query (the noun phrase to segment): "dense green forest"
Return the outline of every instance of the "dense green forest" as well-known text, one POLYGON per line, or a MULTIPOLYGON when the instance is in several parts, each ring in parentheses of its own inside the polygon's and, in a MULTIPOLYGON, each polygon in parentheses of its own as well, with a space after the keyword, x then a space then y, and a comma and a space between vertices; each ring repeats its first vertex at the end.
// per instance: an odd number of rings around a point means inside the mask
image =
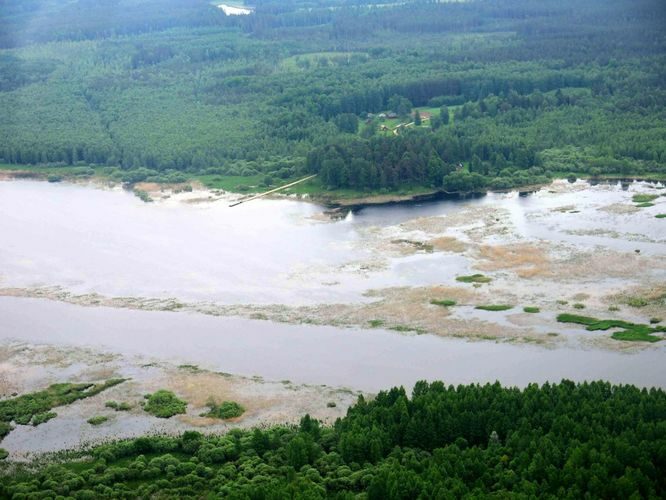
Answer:
POLYGON ((46 466, 23 466, 11 464, 0 481, 0 496, 18 499, 56 497, 85 499, 138 497, 271 499, 286 498, 353 498, 384 499, 492 497, 499 498, 664 498, 666 487, 666 392, 598 382, 581 384, 565 381, 558 384, 531 385, 523 390, 493 384, 448 387, 441 383, 418 382, 409 398, 402 387, 379 393, 371 402, 362 397, 330 428, 305 415, 298 426, 243 431, 236 429, 223 436, 206 436, 190 431, 179 437, 146 437, 103 445, 80 457, 73 456, 46 466))
POLYGON ((0 163, 64 166, 83 168, 106 166, 106 174, 129 183, 143 180, 182 181, 195 175, 260 177, 266 185, 313 171, 321 188, 392 190, 410 186, 455 190, 511 187, 543 181, 569 172, 593 176, 607 174, 663 177, 666 173, 666 36, 666 10, 660 0, 481 0, 447 3, 415 1, 376 5, 366 0, 255 1, 252 15, 228 16, 207 0, 117 0, 111 1, 3 0, 0 15, 0 163), (395 112, 394 121, 383 118, 395 112))

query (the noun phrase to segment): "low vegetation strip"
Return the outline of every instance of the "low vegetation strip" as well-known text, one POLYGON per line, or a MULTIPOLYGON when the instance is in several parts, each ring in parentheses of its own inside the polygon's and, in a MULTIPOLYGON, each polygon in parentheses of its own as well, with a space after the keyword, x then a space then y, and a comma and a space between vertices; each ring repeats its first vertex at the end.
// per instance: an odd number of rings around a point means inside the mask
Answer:
POLYGON ((489 283, 492 279, 482 274, 472 274, 474 275, 460 276, 456 277, 456 281, 467 283, 489 283))
POLYGON ((644 203, 649 203, 659 198, 659 195, 651 194, 636 194, 632 196, 632 201, 639 204, 644 203))
POLYGON ((612 328, 619 328, 623 331, 614 332, 611 336, 613 339, 627 341, 635 341, 656 342, 663 340, 663 336, 655 336, 655 334, 666 332, 666 327, 662 326, 653 327, 643 324, 637 324, 620 320, 601 320, 591 317, 568 314, 564 313, 557 316, 557 321, 563 323, 572 323, 584 325, 588 331, 606 331, 612 328))
POLYGON ((77 400, 93 396, 107 389, 125 381, 125 379, 111 379, 99 384, 87 383, 77 384, 67 383, 53 384, 44 390, 5 400, 0 402, 0 421, 6 423, 14 422, 23 425, 29 424, 38 425, 57 415, 49 411, 53 408, 73 403, 77 400))
POLYGON ((479 305, 475 307, 475 309, 489 311, 503 311, 512 309, 514 307, 511 305, 504 304, 501 304, 497 305, 479 305))
POLYGON ((361 397, 334 426, 325 426, 306 415, 298 425, 248 430, 234 429, 223 435, 206 436, 190 430, 179 437, 151 436, 107 444, 66 458, 58 463, 11 464, 0 477, 0 497, 7 498, 262 498, 442 498, 445 491, 453 498, 473 497, 622 498, 662 498, 666 496, 665 461, 666 428, 663 424, 666 393, 658 388, 647 391, 628 385, 614 386, 607 382, 575 383, 565 380, 558 384, 531 384, 524 389, 504 388, 497 384, 448 386, 441 382, 417 382, 410 397, 402 387, 381 392, 370 402, 361 397))
POLYGON ((434 299, 429 302, 433 305, 436 305, 444 307, 449 307, 454 306, 456 305, 456 301, 447 299, 441 300, 434 299))

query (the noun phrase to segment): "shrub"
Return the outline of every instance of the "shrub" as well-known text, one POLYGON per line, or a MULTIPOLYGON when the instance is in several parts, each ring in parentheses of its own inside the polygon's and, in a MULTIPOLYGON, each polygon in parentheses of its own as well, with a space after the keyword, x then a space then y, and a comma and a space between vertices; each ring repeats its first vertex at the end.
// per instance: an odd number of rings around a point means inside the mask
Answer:
POLYGON ((173 392, 166 390, 159 390, 154 393, 146 396, 147 403, 144 407, 145 411, 159 418, 169 418, 177 414, 184 414, 186 411, 187 403, 184 401, 179 399, 173 392))
POLYGON ((223 419, 227 419, 239 417, 245 412, 244 407, 237 403, 232 401, 225 401, 218 405, 214 401, 209 401, 206 405, 210 407, 210 411, 201 415, 202 416, 223 419))
POLYGON ((586 306, 584 304, 580 303, 574 303, 573 306, 573 308, 578 309, 585 309, 586 306))

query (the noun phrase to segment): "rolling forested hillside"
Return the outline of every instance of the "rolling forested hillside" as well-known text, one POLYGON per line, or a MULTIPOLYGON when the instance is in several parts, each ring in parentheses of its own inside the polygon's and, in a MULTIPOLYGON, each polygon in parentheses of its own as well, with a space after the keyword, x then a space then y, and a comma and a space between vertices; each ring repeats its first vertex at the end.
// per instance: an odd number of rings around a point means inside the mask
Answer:
POLYGON ((106 167, 105 174, 129 182, 141 180, 181 181, 196 174, 211 179, 233 174, 269 184, 310 172, 318 174, 319 187, 375 190, 417 186, 453 190, 524 185, 567 173, 663 176, 666 171, 666 69, 665 44, 666 10, 660 0, 481 0, 447 3, 416 1, 376 5, 363 0, 255 1, 252 15, 229 16, 206 0, 118 0, 103 2, 84 0, 4 0, 0 12, 0 163, 77 167, 76 172, 87 176, 93 167, 106 167))

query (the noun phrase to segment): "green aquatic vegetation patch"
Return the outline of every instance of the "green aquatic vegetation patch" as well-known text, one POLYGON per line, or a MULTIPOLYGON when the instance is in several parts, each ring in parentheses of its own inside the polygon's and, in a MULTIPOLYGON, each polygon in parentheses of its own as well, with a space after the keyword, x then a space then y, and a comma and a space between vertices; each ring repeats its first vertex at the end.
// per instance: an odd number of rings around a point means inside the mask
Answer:
POLYGON ((584 325, 588 331, 606 331, 612 328, 619 328, 623 331, 614 332, 611 336, 614 340, 656 342, 663 340, 663 336, 655 336, 654 334, 662 333, 666 332, 666 327, 662 326, 653 327, 643 324, 637 324, 621 320, 602 320, 591 317, 568 314, 561 314, 557 316, 557 321, 563 323, 571 323, 584 325))
POLYGON ((105 403, 105 407, 114 409, 116 411, 127 411, 131 409, 132 408, 130 404, 125 402, 119 403, 115 401, 108 401, 105 403))
POLYGON ((454 300, 447 300, 449 299, 439 300, 434 299, 430 301, 430 304, 445 307, 449 307, 454 306, 458 303, 454 300))
POLYGON ((640 203, 635 205, 636 207, 641 208, 648 208, 654 206, 654 203, 646 202, 644 203, 640 203))
POLYGON ((56 416, 49 411, 56 407, 70 404, 78 400, 93 396, 107 389, 125 381, 127 379, 111 379, 100 384, 86 383, 75 384, 69 383, 54 384, 42 391, 31 393, 5 400, 0 402, 0 421, 7 423, 13 421, 19 424, 26 425, 31 423, 36 426, 56 416))
POLYGON ((104 416, 95 416, 90 418, 86 421, 91 425, 96 426, 100 425, 105 422, 108 421, 108 417, 104 416))
POLYGON ((631 297, 627 299, 627 305, 628 305, 635 308, 639 308, 647 306, 650 302, 648 300, 642 297, 631 297))
POLYGON ((201 416, 206 417, 222 419, 227 419, 240 417, 245 412, 245 408, 237 402, 231 401, 225 401, 220 404, 211 401, 208 404, 210 411, 201 415, 201 416))
POLYGON ((659 195, 653 194, 637 194, 633 195, 632 200, 635 203, 648 203, 653 201, 659 197, 659 195))
POLYGON ((540 308, 539 307, 531 306, 527 306, 523 308, 523 311, 526 313, 538 313, 540 312, 540 308))
POLYGON ((580 303, 574 303, 572 307, 576 309, 585 309, 586 306, 584 304, 580 303))
POLYGON ((655 215, 655 218, 661 219, 666 218, 666 214, 662 213, 655 215))
POLYGON ((492 279, 482 274, 472 274, 474 275, 460 276, 456 277, 456 281, 467 283, 489 283, 492 279))
POLYGON ((173 392, 166 390, 159 390, 152 394, 146 395, 147 402, 144 407, 145 411, 159 418, 169 418, 178 414, 184 414, 186 411, 187 403, 176 396, 173 392))
POLYGON ((369 323, 370 327, 374 328, 378 328, 384 326, 385 323, 384 320, 378 319, 372 319, 374 320, 369 320, 369 323))
POLYGON ((497 305, 479 305, 475 307, 475 309, 489 311, 503 311, 511 309, 514 307, 513 305, 501 304, 497 305))

